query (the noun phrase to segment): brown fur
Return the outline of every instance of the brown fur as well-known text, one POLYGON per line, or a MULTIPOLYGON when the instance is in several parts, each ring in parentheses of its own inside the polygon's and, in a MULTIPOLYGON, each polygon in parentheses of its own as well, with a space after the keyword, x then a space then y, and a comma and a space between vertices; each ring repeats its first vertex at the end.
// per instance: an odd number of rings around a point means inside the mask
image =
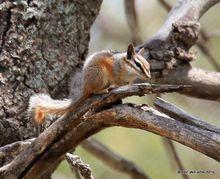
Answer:
MULTIPOLYGON (((67 113, 76 111, 78 108, 82 106, 84 101, 93 94, 99 94, 107 92, 110 85, 117 86, 124 85, 133 81, 135 77, 135 73, 130 74, 126 67, 130 66, 130 68, 135 68, 138 73, 138 67, 134 67, 129 61, 126 61, 129 55, 129 59, 135 57, 136 53, 135 53, 133 45, 130 44, 128 47, 127 56, 123 56, 119 58, 114 59, 114 55, 112 52, 106 51, 98 53, 93 56, 88 60, 86 65, 84 65, 83 72, 83 93, 82 97, 80 97, 78 101, 68 107, 62 108, 62 107, 54 109, 52 103, 50 107, 46 107, 36 106, 34 111, 34 115, 35 121, 39 124, 43 123, 45 119, 46 115, 51 114, 62 115, 67 113)), ((151 68, 145 65, 149 65, 141 57, 140 61, 145 72, 151 68)))

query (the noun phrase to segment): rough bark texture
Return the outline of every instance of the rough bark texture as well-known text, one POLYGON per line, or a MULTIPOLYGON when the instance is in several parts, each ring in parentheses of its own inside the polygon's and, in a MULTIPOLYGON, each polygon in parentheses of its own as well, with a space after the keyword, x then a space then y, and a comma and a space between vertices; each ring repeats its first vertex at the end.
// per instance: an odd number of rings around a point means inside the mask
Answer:
MULTIPOLYGON (((50 126, 33 141, 31 145, 24 150, 10 163, 6 165, 0 169, 0 176, 18 176, 20 177, 26 175, 26 173, 31 167, 36 168, 36 166, 40 168, 40 170, 36 172, 30 171, 27 178, 34 178, 37 174, 40 175, 42 168, 43 170, 48 167, 41 167, 44 165, 49 165, 54 162, 49 161, 49 159, 46 160, 42 159, 42 155, 46 155, 47 153, 46 151, 50 148, 56 147, 57 143, 62 143, 67 141, 68 132, 72 129, 79 125, 82 121, 82 116, 91 109, 97 108, 99 109, 116 101, 122 98, 133 95, 138 95, 142 96, 146 93, 151 93, 155 92, 157 93, 166 92, 170 92, 178 90, 183 90, 184 86, 161 85, 139 84, 134 84, 117 88, 106 94, 98 96, 94 96, 86 100, 82 106, 78 106, 76 110, 60 118, 56 121, 50 126), (44 163, 39 165, 33 165, 39 161, 44 163)), ((52 152, 53 153, 53 158, 56 160, 66 152, 71 149, 65 144, 62 149, 63 153, 62 152, 56 155, 52 152), (55 159, 54 156, 58 156, 55 159)), ((80 139, 84 139, 84 135, 78 138, 80 139)), ((73 139, 77 137, 72 136, 73 139)))
MULTIPOLYGON (((57 98, 67 94, 70 74, 78 71, 87 52, 89 39, 89 30, 99 11, 101 0, 89 1, 84 0, 60 1, 29 1, 12 2, 4 1, 0 6, 0 119, 0 146, 20 140, 31 138, 37 135, 38 131, 31 119, 25 116, 25 112, 29 96, 36 92, 43 92, 48 93, 57 98)), ((122 126, 143 129, 164 136, 192 148, 220 161, 220 137, 218 128, 213 129, 210 125, 203 126, 203 122, 198 125, 198 120, 190 118, 194 123, 188 123, 184 121, 178 121, 178 114, 169 113, 168 115, 175 115, 173 119, 148 107, 143 110, 138 107, 125 105, 119 105, 110 109, 102 111, 102 108, 97 111, 92 111, 85 119, 94 121, 82 121, 82 116, 90 109, 96 106, 102 107, 104 104, 112 102, 129 95, 141 95, 152 92, 161 92, 164 88, 153 86, 133 85, 116 89, 105 95, 93 97, 87 100, 84 105, 73 114, 68 114, 67 117, 61 118, 54 123, 29 145, 24 148, 18 148, 17 154, 12 155, 1 163, 7 164, 0 168, 0 177, 15 177, 34 178, 50 174, 62 159, 65 153, 73 149, 82 141, 93 134, 109 126, 122 126)), ((152 77, 151 81, 161 83, 189 84, 192 88, 187 88, 179 92, 196 97, 214 100, 220 100, 220 82, 219 74, 205 71, 191 67, 190 62, 195 56, 189 52, 190 47, 195 44, 199 33, 199 25, 197 21, 208 9, 220 0, 211 0, 202 1, 194 0, 179 0, 169 14, 167 20, 155 36, 136 49, 143 47, 147 50, 144 55, 151 64, 152 77)), ((0 148, 3 152, 12 148, 0 148)), ((170 91, 168 86, 165 91, 170 91)), ((48 126, 50 121, 44 126, 48 126)))
POLYGON ((189 51, 191 46, 195 44, 198 38, 200 27, 198 23, 199 18, 212 6, 219 2, 219 0, 210 0, 205 1, 189 0, 179 0, 168 14, 168 17, 164 24, 159 30, 153 37, 143 44, 137 47, 137 50, 143 47, 146 49, 145 58, 150 62, 153 79, 151 79, 152 82, 170 84, 185 84, 192 85, 191 89, 181 92, 181 93, 192 96, 206 99, 219 101, 220 97, 220 81, 219 74, 214 72, 210 72, 200 69, 193 68, 187 61, 192 61, 196 56, 189 51))
POLYGON ((0 12, 0 43, 1 47, 0 56, 0 146, 14 141, 26 139, 37 135, 37 130, 32 123, 32 119, 26 117, 25 112, 28 102, 29 96, 36 92, 45 92, 57 97, 67 95, 67 90, 70 73, 75 71, 80 65, 85 58, 88 50, 89 36, 90 28, 96 17, 99 11, 101 0, 97 0, 89 2, 85 1, 73 0, 75 1, 21 1, 21 3, 13 7, 0 12))

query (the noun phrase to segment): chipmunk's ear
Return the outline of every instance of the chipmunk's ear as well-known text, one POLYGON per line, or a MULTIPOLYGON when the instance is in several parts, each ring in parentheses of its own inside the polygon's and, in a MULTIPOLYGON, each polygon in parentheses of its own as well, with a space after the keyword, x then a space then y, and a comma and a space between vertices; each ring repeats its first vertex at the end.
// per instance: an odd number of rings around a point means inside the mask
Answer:
POLYGON ((129 44, 127 48, 127 59, 132 59, 132 57, 135 53, 135 52, 133 44, 129 44))
POLYGON ((140 55, 143 55, 145 51, 144 47, 142 48, 138 51, 139 56, 140 55))

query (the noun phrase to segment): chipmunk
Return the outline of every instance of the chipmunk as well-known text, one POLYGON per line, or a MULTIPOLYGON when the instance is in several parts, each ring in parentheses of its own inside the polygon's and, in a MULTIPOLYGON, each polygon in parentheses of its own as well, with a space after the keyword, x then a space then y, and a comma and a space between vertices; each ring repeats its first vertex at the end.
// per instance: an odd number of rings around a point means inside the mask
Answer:
POLYGON ((54 100, 49 96, 45 94, 36 94, 31 97, 29 103, 28 113, 33 114, 35 121, 39 124, 43 123, 47 115, 51 114, 54 115, 63 115, 69 112, 74 112, 77 106, 80 106, 89 97, 94 94, 100 94, 108 92, 109 87, 115 87, 124 85, 132 83, 136 78, 146 79, 151 77, 150 70, 150 66, 146 59, 141 56, 141 54, 145 49, 141 49, 138 53, 136 53, 132 44, 129 44, 126 53, 115 53, 111 51, 107 50, 95 53, 89 57, 88 57, 83 66, 82 73, 83 78, 82 80, 83 86, 82 96, 75 102, 70 99, 58 100, 54 100))

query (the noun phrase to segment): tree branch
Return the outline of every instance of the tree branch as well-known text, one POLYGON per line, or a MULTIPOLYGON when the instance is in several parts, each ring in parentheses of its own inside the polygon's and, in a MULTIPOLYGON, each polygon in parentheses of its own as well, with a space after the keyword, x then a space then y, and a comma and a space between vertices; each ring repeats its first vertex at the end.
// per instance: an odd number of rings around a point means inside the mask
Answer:
POLYGON ((196 126, 202 129, 208 130, 211 132, 217 133, 220 134, 220 130, 219 128, 204 121, 196 117, 192 116, 188 114, 184 111, 172 104, 160 98, 158 98, 154 101, 154 105, 158 108, 157 109, 175 119, 181 122, 183 122, 187 124, 192 126, 196 126))
POLYGON ((144 54, 145 58, 151 63, 152 82, 175 84, 183 84, 192 85, 192 88, 186 91, 183 91, 180 93, 192 96, 212 100, 220 100, 220 95, 219 91, 220 87, 220 77, 219 73, 214 73, 199 69, 194 68, 187 62, 193 59, 193 55, 189 51, 190 47, 195 44, 198 38, 199 33, 199 29, 198 20, 208 9, 220 1, 218 0, 197 1, 195 0, 179 0, 169 13, 167 19, 165 23, 153 37, 143 44, 137 47, 137 51, 144 46, 146 53, 144 54))
MULTIPOLYGON (((61 160, 63 155, 77 146, 81 141, 104 128, 111 126, 120 126, 136 128, 146 130, 166 137, 188 146, 213 158, 220 161, 220 138, 219 129, 213 130, 209 125, 205 127, 201 125, 190 125, 182 121, 178 121, 148 107, 139 108, 126 105, 120 105, 84 118, 91 121, 82 122, 82 116, 88 111, 93 108, 100 108, 121 98, 132 95, 142 95, 148 93, 182 90, 184 86, 172 86, 148 85, 144 84, 142 85, 135 85, 118 88, 107 94, 99 96, 94 96, 86 101, 78 110, 61 118, 54 123, 46 130, 12 161, 0 169, 0 177, 16 177, 33 178, 44 175, 50 168, 51 163, 56 163, 61 160)), ((193 59, 193 55, 189 53, 189 48, 194 45, 198 37, 199 29, 197 22, 202 15, 212 6, 220 0, 195 1, 197 0, 179 0, 177 4, 170 12, 167 20, 155 36, 136 49, 144 47, 147 51, 144 55, 151 64, 151 69, 153 78, 152 81, 164 83, 187 84, 192 85, 192 88, 185 89, 179 92, 193 96, 207 99, 220 100, 219 87, 220 89, 220 79, 218 74, 192 68, 188 62, 193 59)), ((80 55, 85 54, 85 50, 81 50, 80 55)))
POLYGON ((181 122, 160 113, 159 113, 151 108, 147 107, 143 109, 131 107, 127 105, 121 105, 111 109, 98 113, 88 117, 90 119, 101 122, 103 124, 115 126, 120 126, 132 128, 137 128, 149 131, 166 137, 172 140, 174 140, 180 143, 198 151, 220 162, 220 138, 219 129, 216 133, 209 128, 210 124, 206 129, 201 127, 200 127, 181 122))
MULTIPOLYGON (((204 44, 204 40, 207 41, 209 40, 209 37, 207 33, 202 28, 200 31, 200 37, 202 40, 197 41, 197 45, 198 47, 201 51, 208 59, 209 63, 212 64, 213 67, 218 71, 220 71, 220 66, 216 60, 211 53, 209 48, 205 45, 204 44)), ((164 0, 159 0, 160 4, 169 12, 172 7, 171 5, 164 0)))
POLYGON ((171 4, 170 4, 165 0, 158 0, 158 2, 162 5, 165 10, 169 12, 170 11, 172 7, 171 4))
MULTIPOLYGON (((220 134, 212 131, 208 125, 207 129, 206 129, 175 120, 151 108, 145 106, 141 108, 136 107, 132 107, 128 105, 120 105, 109 109, 95 114, 86 118, 87 121, 82 123, 77 127, 66 134, 63 139, 53 144, 40 156, 32 164, 25 176, 25 178, 33 178, 37 176, 41 176, 42 172, 46 172, 50 165, 58 160, 60 156, 73 149, 83 140, 104 128, 110 126, 120 126, 132 128, 136 128, 149 131, 169 138, 198 151, 220 162, 220 134)), ((1 168, 1 177, 6 175, 2 172, 8 172, 11 170, 5 170, 5 168, 1 168)), ((19 167, 15 162, 11 162, 9 165, 14 165, 14 167, 19 167)), ((26 155, 26 152, 20 154, 20 157, 26 155)), ((41 144, 40 142, 38 148, 41 148, 41 144)), ((12 167, 8 167, 9 169, 12 167)))
POLYGON ((182 65, 175 68, 165 77, 163 78, 156 79, 156 82, 161 84, 165 83, 166 84, 185 84, 193 86, 189 89, 184 90, 179 93, 199 98, 212 100, 219 101, 220 101, 220 92, 219 94, 220 88, 220 73, 214 72, 210 72, 197 68, 191 67, 190 65, 186 64, 182 64, 182 65))
POLYGON ((83 163, 83 162, 80 158, 79 156, 76 156, 70 153, 67 153, 66 155, 66 159, 69 164, 72 167, 70 168, 74 168, 80 171, 80 173, 84 178, 85 179, 94 179, 93 174, 92 176, 92 172, 88 164, 83 163))
POLYGON ((142 41, 140 36, 138 20, 137 19, 137 14, 135 6, 135 0, 124 0, 124 7, 126 18, 127 23, 131 34, 132 39, 132 43, 135 45, 140 44, 142 41))
POLYGON ((114 153, 101 143, 98 141, 94 139, 90 138, 82 142, 80 145, 86 150, 94 156, 99 159, 104 163, 114 169, 120 172, 122 172, 131 176, 132 179, 149 179, 149 177, 137 166, 132 162, 124 158, 119 155, 114 153))
POLYGON ((136 95, 143 95, 147 93, 164 92, 169 92, 181 90, 186 86, 159 85, 143 84, 132 84, 134 85, 123 86, 113 90, 106 94, 98 96, 94 96, 86 100, 82 106, 78 106, 77 111, 72 112, 72 113, 60 118, 56 121, 48 128, 42 133, 39 136, 30 146, 19 155, 9 164, 5 166, 0 169, 0 176, 8 176, 6 175, 15 176, 19 176, 24 175, 27 169, 31 167, 30 164, 32 165, 35 160, 51 145, 55 142, 61 139, 67 132, 75 127, 82 121, 81 117, 88 111, 93 108, 98 108, 122 98, 129 96, 136 95))
MULTIPOLYGON (((165 146, 169 155, 169 157, 170 155, 172 159, 169 159, 174 161, 176 166, 175 169, 180 170, 185 170, 181 161, 174 145, 173 141, 170 140, 166 138, 162 138, 165 146)), ((189 176, 187 174, 181 173, 183 179, 189 179, 189 176)))

